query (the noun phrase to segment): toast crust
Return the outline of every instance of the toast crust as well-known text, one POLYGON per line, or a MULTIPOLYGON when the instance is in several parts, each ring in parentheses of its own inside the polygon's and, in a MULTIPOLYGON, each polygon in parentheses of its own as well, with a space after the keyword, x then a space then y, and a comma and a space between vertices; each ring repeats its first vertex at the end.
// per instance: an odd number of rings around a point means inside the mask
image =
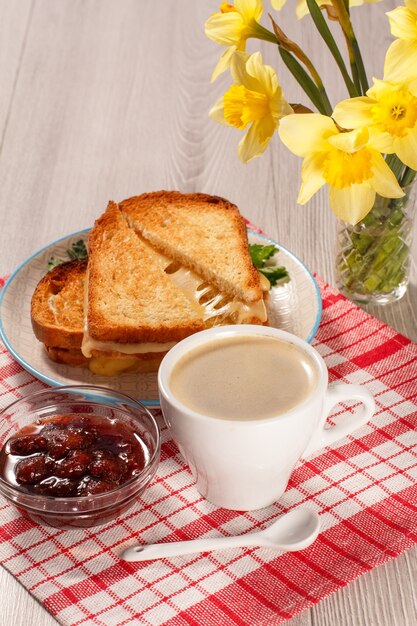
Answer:
POLYGON ((160 252, 194 272, 211 284, 217 287, 219 291, 246 302, 254 302, 262 298, 262 291, 259 273, 253 265, 249 254, 246 224, 237 207, 224 198, 201 193, 182 194, 176 191, 158 191, 128 198, 119 203, 119 207, 129 224, 160 252), (169 236, 166 235, 169 226, 169 236))
POLYGON ((34 333, 38 340, 47 345, 71 350, 81 348, 83 334, 84 300, 84 287, 87 265, 87 260, 73 260, 62 264, 52 269, 41 279, 36 287, 31 300, 31 322, 34 333))
MULTIPOLYGON (((85 357, 80 350, 75 350, 54 347, 44 346, 49 358, 58 364, 81 368, 89 368, 91 359, 85 357)), ((143 373, 156 372, 166 352, 162 353, 158 353, 135 355, 129 355, 128 359, 133 361, 133 364, 125 370, 124 369, 119 373, 128 372, 138 372, 143 373)), ((106 357, 110 357, 113 362, 123 361, 127 356, 120 353, 98 353, 93 356, 106 357)))
POLYGON ((53 347, 45 345, 45 349, 49 358, 56 363, 68 365, 74 367, 88 368, 89 364, 89 360, 83 355, 80 349, 69 349, 57 347, 53 347))

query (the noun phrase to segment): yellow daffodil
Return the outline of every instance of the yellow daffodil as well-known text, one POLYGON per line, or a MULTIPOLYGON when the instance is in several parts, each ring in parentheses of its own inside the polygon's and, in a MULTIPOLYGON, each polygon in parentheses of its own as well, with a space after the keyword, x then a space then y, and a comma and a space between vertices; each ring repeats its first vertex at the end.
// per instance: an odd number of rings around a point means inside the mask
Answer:
MULTIPOLYGON (((309 14, 308 6, 306 0, 297 0, 296 11, 297 18, 300 19, 309 14)), ((349 0, 349 6, 353 7, 362 5, 366 3, 374 3, 382 0, 349 0)), ((280 10, 286 2, 286 0, 271 0, 271 4, 274 9, 280 10)), ((332 6, 332 0, 317 0, 317 4, 321 7, 328 6, 332 6)))
POLYGON ((396 83, 374 79, 374 86, 366 92, 366 96, 346 100, 336 105, 333 116, 337 123, 345 128, 352 128, 368 127, 371 137, 372 146, 381 152, 389 154, 395 153, 403 163, 413 169, 417 171, 417 80, 407 83, 396 83))
POLYGON ((206 21, 205 28, 205 32, 208 37, 220 45, 227 46, 227 48, 221 57, 212 75, 212 81, 229 67, 233 53, 237 50, 244 51, 246 46, 246 40, 250 37, 256 36, 264 30, 257 21, 261 18, 263 10, 263 5, 262 0, 235 0, 234 4, 223 2, 220 7, 219 11, 215 13, 206 21))
POLYGON ((330 205, 335 214, 343 220, 351 224, 355 224, 365 217, 374 204, 376 193, 384 197, 395 198, 402 197, 404 194, 393 173, 379 152, 369 145, 369 131, 365 128, 344 132, 337 127, 332 118, 318 114, 298 114, 282 118, 278 132, 282 141, 293 153, 304 158, 302 169, 302 182, 297 201, 304 205, 326 182, 330 188, 330 205))
POLYGON ((384 80, 399 81, 417 78, 417 0, 405 0, 405 5, 397 8, 387 13, 389 20, 392 34, 399 39, 393 42, 388 49, 386 55, 384 69, 384 80))
POLYGON ((231 72, 234 83, 210 111, 210 118, 217 122, 244 130, 249 126, 249 130, 239 143, 238 150, 238 157, 245 163, 264 152, 282 117, 292 113, 292 109, 283 96, 276 73, 272 67, 263 64, 261 53, 257 52, 251 55, 244 52, 235 52, 231 60, 231 72))

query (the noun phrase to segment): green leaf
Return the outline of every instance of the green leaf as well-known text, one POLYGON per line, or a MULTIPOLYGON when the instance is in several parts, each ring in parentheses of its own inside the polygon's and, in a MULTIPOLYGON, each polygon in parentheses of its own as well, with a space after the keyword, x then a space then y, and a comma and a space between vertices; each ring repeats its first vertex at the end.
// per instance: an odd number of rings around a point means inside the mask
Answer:
POLYGON ((289 70, 320 113, 327 115, 331 113, 331 106, 329 111, 324 103, 320 92, 318 88, 299 62, 295 58, 291 53, 281 46, 278 46, 279 52, 283 61, 289 70))
POLYGON ((279 250, 275 245, 249 244, 249 249, 252 261, 255 266, 259 271, 262 274, 269 280, 271 287, 289 281, 290 277, 285 267, 281 266, 279 267, 271 263, 273 257, 279 250), (266 263, 270 260, 270 264, 266 263))
POLYGON ((73 243, 70 249, 67 249, 67 254, 71 260, 80 259, 87 259, 88 255, 87 249, 84 240, 78 240, 77 242, 73 243))
POLYGON ((369 85, 364 64, 359 46, 355 36, 352 37, 351 43, 354 55, 356 68, 357 68, 358 76, 360 83, 362 87, 362 91, 361 93, 365 94, 369 88, 369 85))
POLYGON ((64 262, 63 260, 56 257, 51 257, 47 265, 48 271, 56 267, 64 262))
POLYGON ((349 93, 350 97, 355 97, 361 95, 358 91, 349 74, 337 44, 316 1, 317 0, 306 0, 310 14, 321 36, 325 42, 333 56, 340 70, 349 93))
MULTIPOLYGON (((82 260, 88 258, 88 253, 86 245, 84 241, 80 239, 79 241, 73 243, 71 247, 66 250, 66 253, 70 260, 74 260, 78 259, 82 260)), ((55 257, 51 257, 47 265, 48 271, 59 265, 63 263, 68 262, 68 259, 63 259, 55 257)))
POLYGON ((277 248, 273 244, 265 246, 260 244, 249 244, 249 249, 253 265, 259 269, 263 267, 265 263, 265 261, 269 259, 277 252, 277 248))
POLYGON ((286 268, 282 266, 278 267, 267 266, 259 270, 269 281, 272 287, 278 284, 282 284, 290 281, 290 277, 286 268))

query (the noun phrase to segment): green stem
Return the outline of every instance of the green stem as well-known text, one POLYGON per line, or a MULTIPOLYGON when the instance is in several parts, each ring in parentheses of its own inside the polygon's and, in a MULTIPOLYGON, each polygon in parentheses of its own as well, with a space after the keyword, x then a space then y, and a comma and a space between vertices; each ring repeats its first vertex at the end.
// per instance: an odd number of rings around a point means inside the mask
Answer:
POLYGON ((331 105, 327 97, 325 90, 320 90, 301 65, 293 55, 286 49, 279 45, 278 48, 282 59, 285 64, 296 80, 321 114, 326 115, 331 115, 332 111, 331 105))
POLYGON ((330 116, 332 112, 332 107, 321 78, 315 67, 309 58, 297 43, 289 39, 276 22, 271 15, 269 15, 278 44, 280 52, 284 50, 288 52, 290 56, 286 55, 281 55, 288 68, 299 83, 305 92, 307 83, 311 99, 311 93, 313 92, 314 101, 321 101, 322 105, 319 110, 330 116), (309 80, 305 78, 306 74, 300 63, 305 66, 313 81, 317 89, 314 89, 309 80))
POLYGON ((398 158, 396 154, 388 154, 385 158, 387 164, 388 164, 395 176, 400 185, 403 186, 400 181, 402 180, 404 165, 400 159, 398 158))
POLYGON ((254 20, 253 21, 253 32, 247 36, 249 38, 254 38, 266 41, 277 44, 278 42, 276 37, 274 33, 270 31, 254 20))
POLYGON ((307 4, 312 18, 321 36, 328 47, 338 66, 349 93, 350 97, 356 97, 361 95, 351 78, 347 70, 346 66, 336 43, 318 5, 316 0, 307 0, 307 4))
POLYGON ((346 4, 345 0, 331 0, 333 7, 337 13, 339 22, 347 42, 353 77, 354 82, 358 89, 360 94, 365 94, 369 87, 365 69, 359 46, 354 31, 350 18, 349 10, 346 4))
POLYGON ((353 36, 351 42, 354 54, 355 60, 355 65, 356 65, 362 87, 363 95, 369 90, 369 85, 364 64, 358 43, 356 38, 353 32, 353 27, 352 30, 353 36))
POLYGON ((401 296, 405 289, 409 264, 409 248, 411 224, 407 209, 411 189, 407 186, 405 196, 397 199, 384 198, 377 196, 374 206, 365 218, 355 226, 345 224, 339 235, 340 249, 337 258, 337 279, 339 288, 349 297, 362 302, 370 301, 375 296, 379 302, 387 302, 401 296))
POLYGON ((407 166, 401 178, 400 184, 403 188, 409 185, 414 182, 416 175, 416 171, 408 167, 407 166))
POLYGON ((351 65, 352 78, 356 88, 359 93, 363 92, 362 91, 361 86, 361 82, 357 66, 354 60, 351 60, 350 66, 351 65))
POLYGON ((333 111, 333 108, 329 99, 327 95, 327 93, 323 85, 320 87, 321 86, 318 87, 321 97, 323 101, 325 115, 331 116, 333 111))

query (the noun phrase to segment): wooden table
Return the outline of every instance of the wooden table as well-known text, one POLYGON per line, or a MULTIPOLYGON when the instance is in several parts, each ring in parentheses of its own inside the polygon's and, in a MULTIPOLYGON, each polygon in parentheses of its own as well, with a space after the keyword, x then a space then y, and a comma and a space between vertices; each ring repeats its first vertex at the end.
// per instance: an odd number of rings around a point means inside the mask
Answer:
MULTIPOLYGON (((91 226, 111 199, 119 200, 148 190, 177 189, 187 192, 200 191, 225 196, 240 206, 242 213, 294 253, 323 278, 333 284, 335 220, 328 207, 326 192, 318 194, 306 207, 296 205, 301 160, 288 153, 276 136, 266 154, 245 166, 235 156, 240 133, 217 125, 208 118, 208 110, 230 83, 226 74, 212 85, 209 79, 221 49, 204 36, 204 22, 217 8, 218 2, 182 0, 0 0, 0 276, 9 273, 36 250, 66 234, 91 226)), ((292 626, 320 625, 357 626, 410 626, 417 621, 417 597, 413 582, 417 579, 417 549, 413 549, 388 564, 370 572, 332 596, 287 623, 292 626)), ((385 12, 397 4, 392 1, 351 10, 370 75, 382 76, 383 53, 391 40, 385 12)), ((315 33, 309 17, 298 23, 291 5, 277 15, 282 28, 308 51, 320 71, 334 103, 347 97, 335 66, 315 33)), ((0 624, 51 626, 56 623, 4 569, 0 568, 0 624)), ((408 294, 396 304, 385 307, 369 307, 369 311, 415 341, 417 337, 417 283, 415 266, 408 294)), ((309 103, 280 62, 275 47, 249 42, 248 51, 263 50, 264 60, 277 67, 288 101, 309 103)), ((267 0, 265 14, 271 9, 267 0)))

